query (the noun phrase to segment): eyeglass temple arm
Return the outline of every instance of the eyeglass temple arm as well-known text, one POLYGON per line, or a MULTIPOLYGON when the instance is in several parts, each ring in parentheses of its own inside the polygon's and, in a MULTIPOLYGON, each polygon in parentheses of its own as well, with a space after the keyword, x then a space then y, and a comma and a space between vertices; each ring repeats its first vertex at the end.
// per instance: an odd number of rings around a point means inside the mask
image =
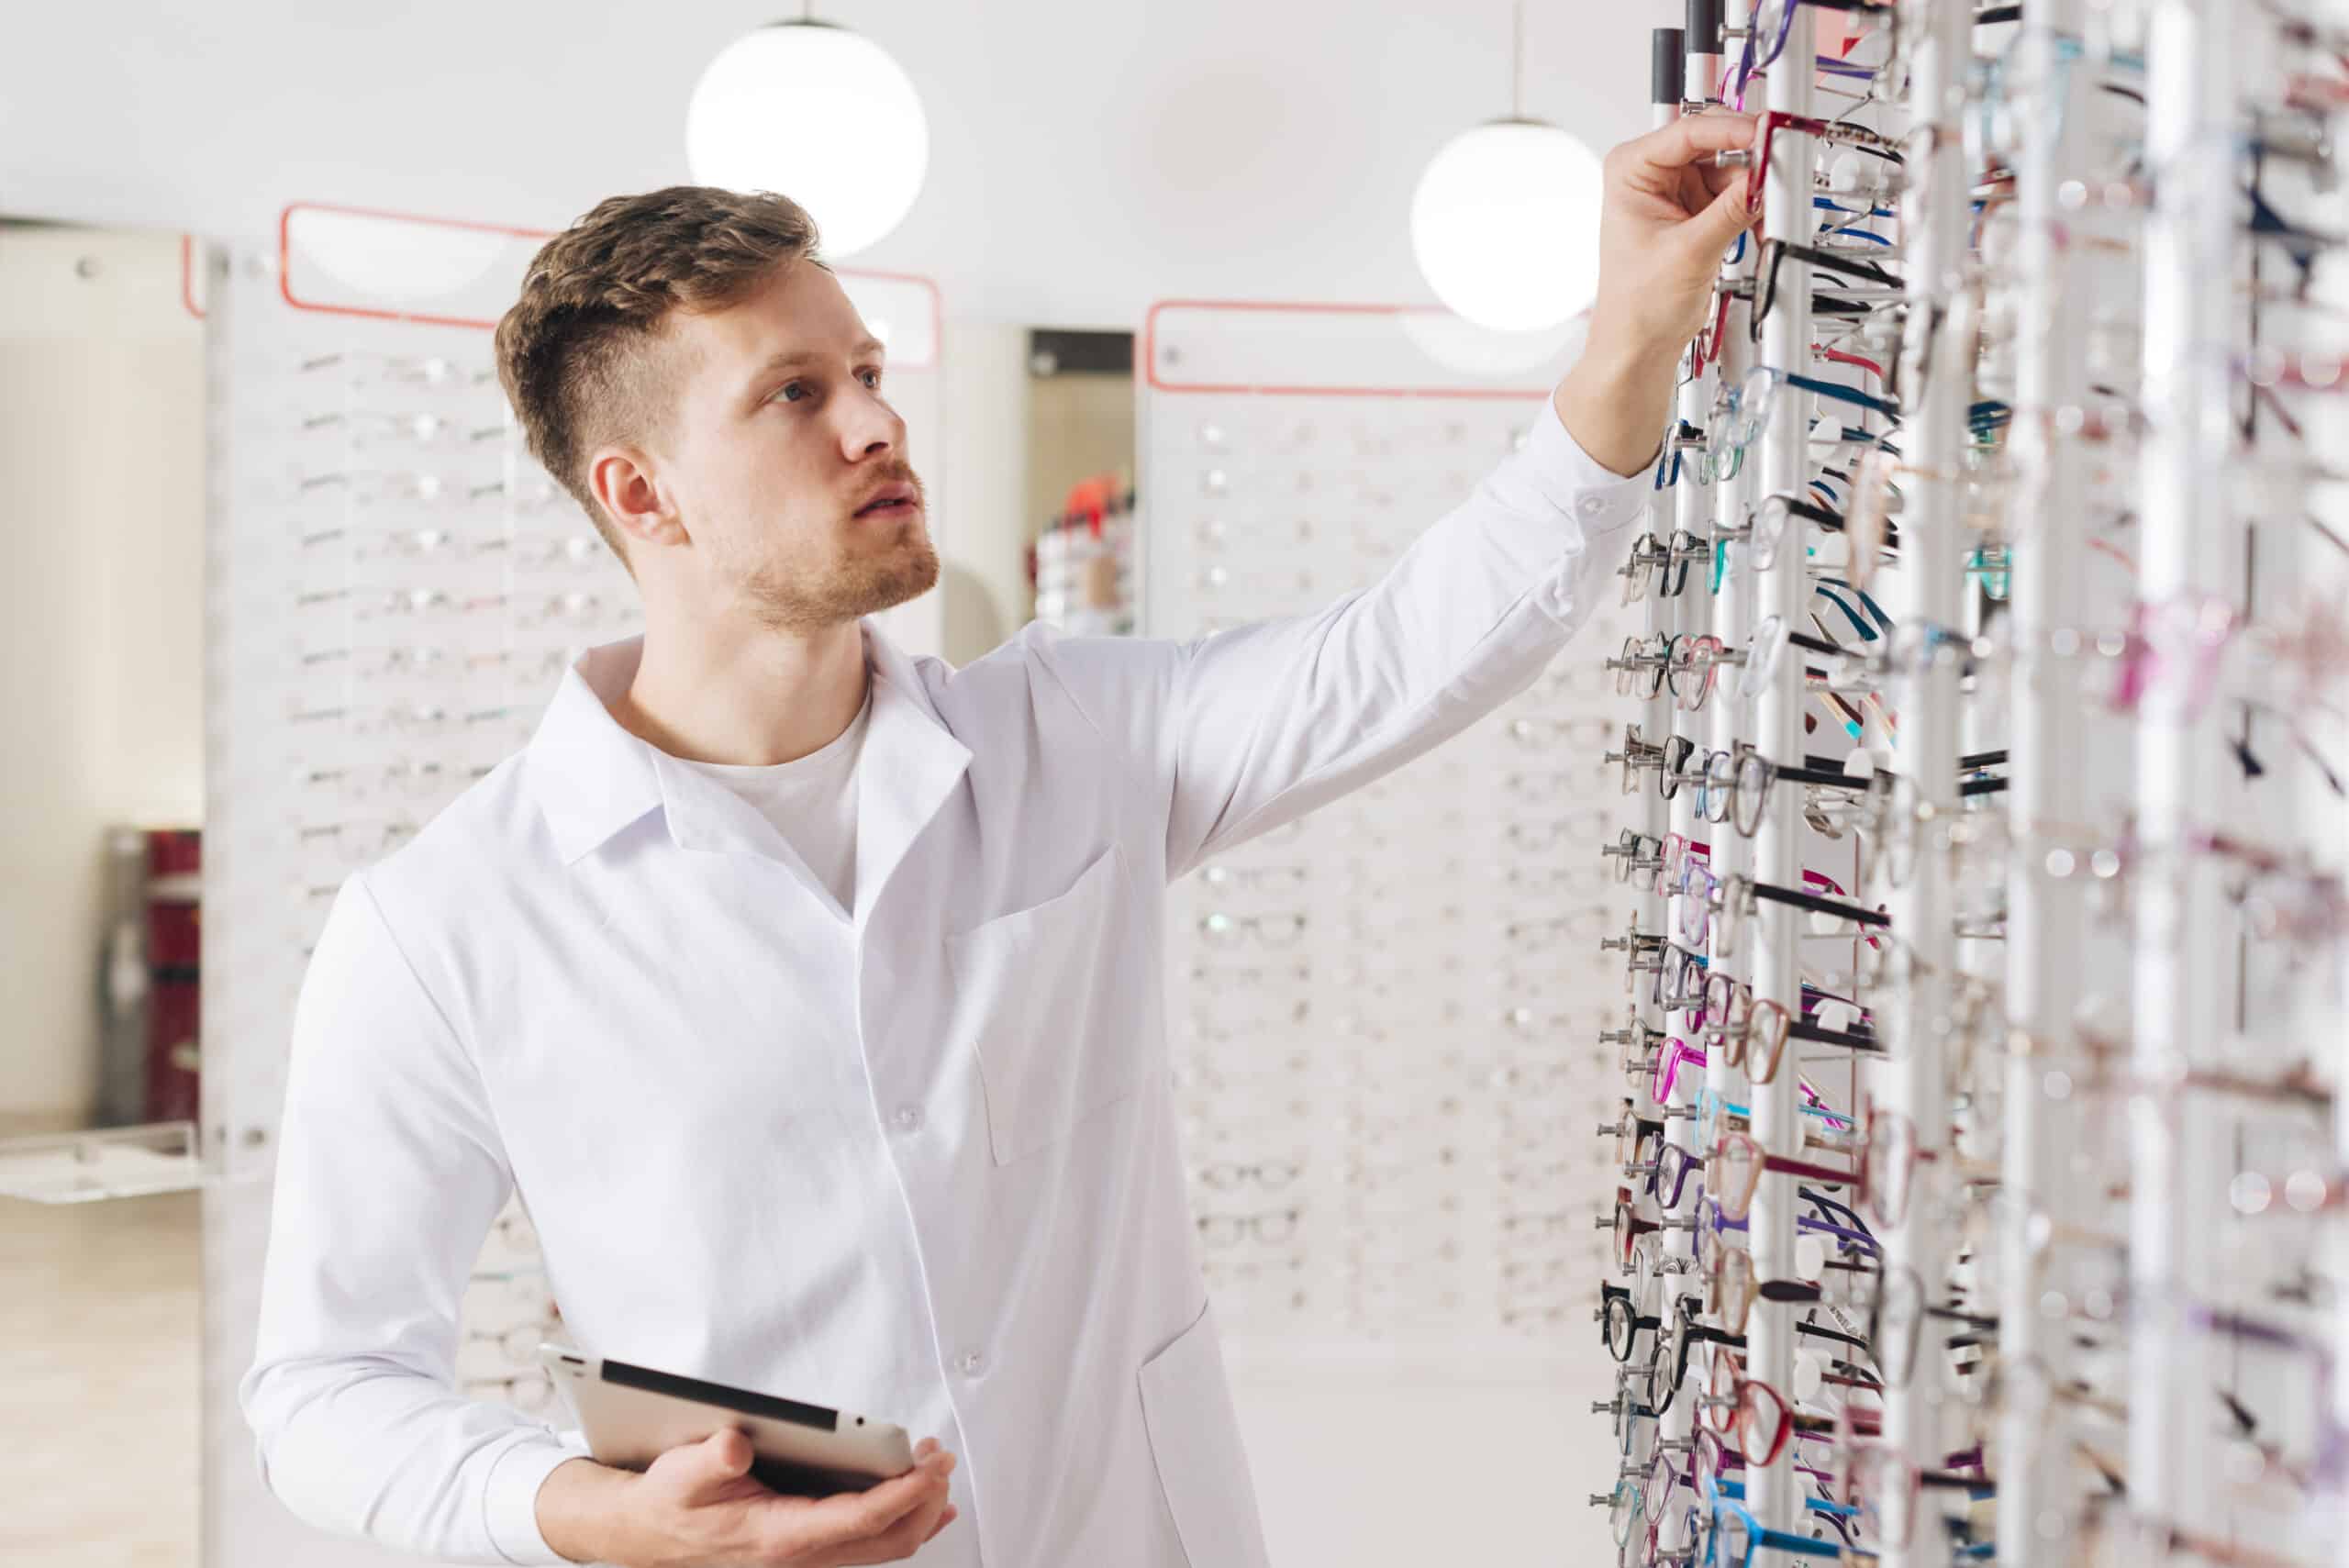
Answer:
POLYGON ((1779 1173, 1847 1184, 1857 1181, 1857 1172, 1838 1170, 1811 1162, 1797 1161, 1777 1155, 1765 1155, 1763 1159, 1763 1169, 1779 1173))
POLYGON ((1865 926, 1887 927, 1891 924, 1889 915, 1843 902, 1797 892, 1773 884, 1757 882, 1751 884, 1752 893, 1758 897, 1818 913, 1830 915, 1865 926))
POLYGON ((1820 1286, 1807 1282, 1789 1280, 1771 1280, 1758 1283, 1757 1293, 1762 1299, 1782 1304, 1800 1304, 1816 1303, 1823 1300, 1824 1293, 1820 1286))
POLYGON ((1818 1325, 1807 1323, 1794 1324, 1795 1332, 1812 1338, 1825 1340, 1862 1350, 1868 1350, 1868 1341, 1862 1338, 1818 1325))
POLYGON ((1801 374, 1788 374, 1787 380, 1791 385, 1847 404, 1897 421, 1903 417, 1899 404, 1890 398, 1875 396, 1850 386, 1801 374))
POLYGON ((1820 270, 1860 276, 1876 284, 1896 288, 1903 286, 1903 281, 1880 265, 1862 259, 1827 251, 1819 248, 1789 241, 1778 241, 1780 254, 1793 256, 1820 270))
MULTIPOLYGON (((1963 1323, 1971 1328, 1993 1334, 1999 1329, 1999 1320, 1997 1317, 1970 1314, 1955 1308, 1934 1307, 1927 1308, 1928 1315, 1941 1319, 1963 1323)), ((1950 1342, 1954 1343, 1966 1337, 1961 1336, 1950 1342)))
POLYGON ((1885 1052, 1888 1049, 1874 1036, 1825 1029, 1808 1023, 1795 1023, 1789 1025, 1789 1038, 1814 1043, 1826 1044, 1857 1051, 1885 1052))
POLYGON ((1855 792, 1865 792, 1869 786, 1867 782, 1841 772, 1831 772, 1820 768, 1796 768, 1769 763, 1776 776, 1782 781, 1803 784, 1837 788, 1855 792))

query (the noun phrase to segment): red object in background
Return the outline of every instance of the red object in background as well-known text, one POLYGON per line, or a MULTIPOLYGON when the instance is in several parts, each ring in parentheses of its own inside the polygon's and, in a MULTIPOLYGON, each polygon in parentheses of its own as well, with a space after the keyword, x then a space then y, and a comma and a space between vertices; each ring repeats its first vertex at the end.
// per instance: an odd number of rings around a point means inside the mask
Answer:
POLYGON ((144 1121, 195 1120, 199 1114, 199 964, 201 949, 200 895, 201 833, 195 829, 147 830, 147 957, 150 979, 146 1051, 146 1094, 144 1121))
POLYGON ((1111 506, 1112 476, 1102 475, 1079 481, 1070 488, 1064 500, 1062 519, 1063 526, 1072 526, 1083 522, 1096 539, 1101 537, 1106 516, 1111 506))

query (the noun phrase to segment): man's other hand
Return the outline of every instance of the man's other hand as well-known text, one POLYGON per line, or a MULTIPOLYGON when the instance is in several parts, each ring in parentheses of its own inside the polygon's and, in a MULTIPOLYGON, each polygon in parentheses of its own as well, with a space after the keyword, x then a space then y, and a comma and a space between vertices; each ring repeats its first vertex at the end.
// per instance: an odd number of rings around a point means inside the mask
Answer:
POLYGON ((551 1473, 537 1499, 541 1531, 557 1551, 575 1561, 614 1562, 628 1568, 835 1568, 903 1561, 952 1523, 959 1512, 947 1499, 955 1457, 927 1438, 917 1447, 914 1470, 862 1491, 813 1499, 777 1494, 749 1474, 753 1451, 746 1435, 730 1429, 664 1452, 640 1475, 582 1462, 569 1462, 551 1473))

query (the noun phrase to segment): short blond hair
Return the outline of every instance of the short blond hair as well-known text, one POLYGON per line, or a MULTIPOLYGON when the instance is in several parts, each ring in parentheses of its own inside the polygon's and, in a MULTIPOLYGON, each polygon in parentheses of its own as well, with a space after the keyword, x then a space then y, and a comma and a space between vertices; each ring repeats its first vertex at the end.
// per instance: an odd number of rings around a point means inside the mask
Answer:
POLYGON ((541 248, 529 264, 518 300, 495 328, 495 349, 500 381, 535 460, 579 502, 607 543, 634 574, 615 524, 594 497, 585 463, 601 445, 653 438, 663 430, 673 405, 673 383, 657 352, 662 326, 673 311, 708 312, 734 305, 776 273, 804 261, 830 271, 818 252, 819 234, 808 212, 784 195, 698 186, 676 186, 605 200, 541 248))

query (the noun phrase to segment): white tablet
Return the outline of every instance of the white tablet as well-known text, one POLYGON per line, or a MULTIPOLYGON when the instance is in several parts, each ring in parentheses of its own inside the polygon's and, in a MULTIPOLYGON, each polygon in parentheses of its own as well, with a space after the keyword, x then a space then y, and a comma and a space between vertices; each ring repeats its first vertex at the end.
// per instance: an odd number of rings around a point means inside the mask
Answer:
POLYGON ((574 1349, 541 1343, 539 1358, 573 1410, 596 1462, 642 1472, 662 1453, 731 1427, 747 1434, 753 1449, 752 1475, 776 1492, 809 1497, 860 1491, 914 1468, 912 1448, 903 1428, 841 1411, 584 1354, 574 1349))

